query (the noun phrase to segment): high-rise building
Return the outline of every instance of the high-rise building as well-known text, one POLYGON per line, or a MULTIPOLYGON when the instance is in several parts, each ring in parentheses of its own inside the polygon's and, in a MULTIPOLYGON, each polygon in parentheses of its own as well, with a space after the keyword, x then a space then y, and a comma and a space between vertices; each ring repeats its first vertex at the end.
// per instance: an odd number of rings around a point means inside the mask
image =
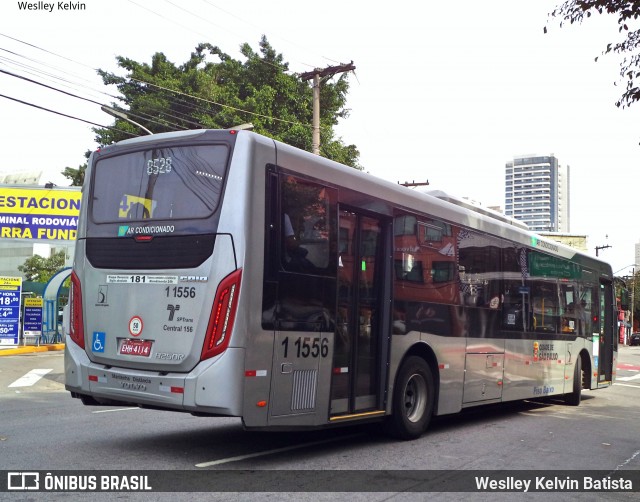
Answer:
POLYGON ((547 156, 530 155, 524 156, 516 156, 513 160, 506 163, 505 172, 505 214, 523 222, 533 231, 570 233, 570 187, 569 166, 561 166, 555 156, 552 154, 547 156))

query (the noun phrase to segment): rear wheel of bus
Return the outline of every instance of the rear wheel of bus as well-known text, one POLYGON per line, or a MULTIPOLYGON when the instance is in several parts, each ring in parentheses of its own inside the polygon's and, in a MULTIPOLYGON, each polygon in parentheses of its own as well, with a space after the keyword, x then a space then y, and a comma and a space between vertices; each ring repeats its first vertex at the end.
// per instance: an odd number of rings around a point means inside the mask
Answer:
POLYGON ((393 398, 392 414, 388 419, 389 432, 395 437, 402 439, 414 439, 419 437, 427 428, 433 412, 434 402, 434 379, 430 368, 423 358, 411 355, 403 364, 397 375, 393 398))

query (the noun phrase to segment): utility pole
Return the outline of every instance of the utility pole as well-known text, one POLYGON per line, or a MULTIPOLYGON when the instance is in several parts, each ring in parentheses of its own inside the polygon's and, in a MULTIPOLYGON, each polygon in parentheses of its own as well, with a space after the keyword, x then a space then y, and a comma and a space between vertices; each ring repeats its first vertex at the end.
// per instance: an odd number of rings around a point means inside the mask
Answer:
POLYGON ((320 153, 320 91, 321 77, 323 81, 337 74, 355 70, 356 68, 352 62, 335 66, 331 66, 324 69, 317 68, 312 71, 303 73, 300 76, 303 81, 305 81, 313 79, 313 113, 312 152, 318 156, 320 153))
POLYGON ((595 249, 596 253, 596 257, 600 256, 599 255, 599 250, 613 247, 610 245, 604 245, 602 246, 596 246, 595 249))

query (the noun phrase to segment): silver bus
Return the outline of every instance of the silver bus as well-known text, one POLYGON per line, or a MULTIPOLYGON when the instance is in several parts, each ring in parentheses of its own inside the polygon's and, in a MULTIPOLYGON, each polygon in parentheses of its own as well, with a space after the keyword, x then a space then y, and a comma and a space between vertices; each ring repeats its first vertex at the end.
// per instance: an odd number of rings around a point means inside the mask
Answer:
POLYGON ((246 429, 279 430, 308 429, 379 421, 398 438, 413 439, 424 433, 432 417, 460 412, 464 407, 560 395, 570 405, 579 405, 582 390, 609 386, 614 381, 617 352, 615 300, 611 267, 604 262, 528 232, 522 225, 498 214, 472 208, 445 194, 419 193, 248 131, 199 130, 160 134, 123 141, 93 152, 85 175, 70 297, 70 323, 65 352, 66 390, 87 405, 127 405, 188 412, 198 416, 240 416, 246 429))

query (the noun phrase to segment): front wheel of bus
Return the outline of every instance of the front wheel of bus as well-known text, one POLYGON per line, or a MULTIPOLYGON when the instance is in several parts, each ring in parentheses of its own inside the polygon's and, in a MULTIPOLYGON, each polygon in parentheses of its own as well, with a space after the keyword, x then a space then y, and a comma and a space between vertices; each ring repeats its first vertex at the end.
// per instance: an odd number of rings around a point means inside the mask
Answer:
POLYGON ((392 414, 389 418, 389 429, 393 436, 405 440, 418 438, 426 429, 432 416, 434 404, 434 389, 433 376, 430 368, 421 357, 411 356, 403 364, 397 376, 393 398, 392 414))
POLYGON ((583 377, 581 365, 581 359, 582 358, 578 357, 576 363, 574 371, 573 388, 573 392, 566 394, 564 399, 566 404, 572 406, 578 406, 581 401, 581 394, 583 377))

